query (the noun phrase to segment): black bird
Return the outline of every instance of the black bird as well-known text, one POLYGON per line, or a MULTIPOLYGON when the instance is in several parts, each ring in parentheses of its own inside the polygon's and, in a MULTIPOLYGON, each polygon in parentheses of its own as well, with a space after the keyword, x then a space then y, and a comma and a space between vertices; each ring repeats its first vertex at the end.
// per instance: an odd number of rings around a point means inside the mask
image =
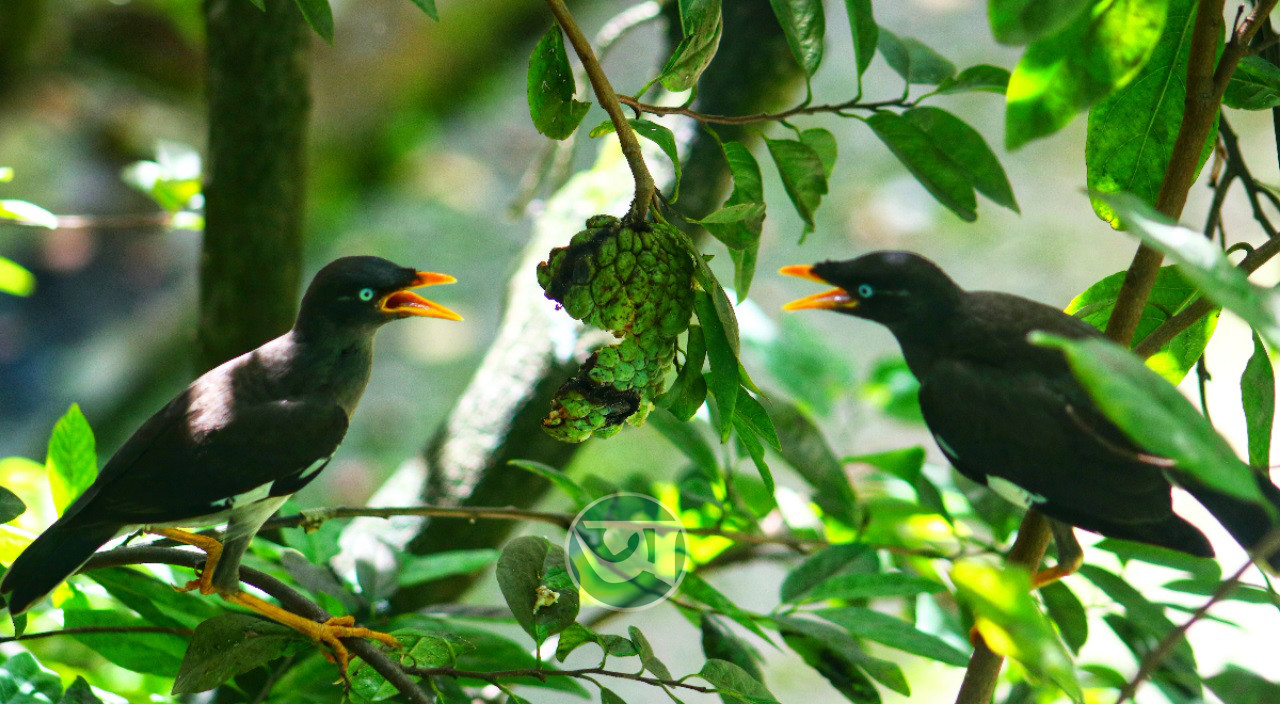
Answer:
POLYGON ((141 529, 203 548, 209 555, 201 575, 186 587, 215 594, 289 625, 328 645, 344 669, 347 655, 338 637, 373 637, 393 645, 391 637, 354 627, 349 617, 322 624, 286 612, 240 591, 239 563, 255 532, 288 498, 314 479, 329 461, 341 441, 370 376, 374 334, 383 323, 412 316, 461 320, 459 315, 408 290, 455 281, 454 277, 402 267, 375 256, 339 258, 319 271, 305 293, 292 330, 203 374, 141 426, 107 462, 92 485, 13 562, 0 585, 12 615, 24 612, 82 566, 98 548, 114 538, 141 529), (222 542, 175 529, 215 525, 228 523, 222 542))
MULTIPOLYGON (((783 310, 826 309, 878 322, 891 330, 920 386, 919 399, 924 418, 940 449, 960 473, 1019 505, 1036 509, 1048 517, 1059 549, 1059 565, 1035 576, 1038 586, 1075 571, 1083 558, 1070 526, 1206 557, 1214 553, 1204 534, 1172 511, 1168 460, 1147 454, 1106 418, 1074 376, 1060 351, 1028 342, 1028 333, 1042 331, 1073 340, 1101 336, 1093 327, 1050 306, 1006 293, 963 290, 933 262, 913 253, 883 251, 848 260, 782 268, 780 273, 838 287, 785 305, 783 310)), ((1209 510, 1246 549, 1256 546, 1274 525, 1262 507, 1200 486, 1185 486, 1209 510)), ((1280 490, 1259 475, 1257 480, 1264 496, 1280 508, 1280 490)), ((1280 557, 1273 553, 1267 560, 1274 569, 1280 569, 1280 557)))

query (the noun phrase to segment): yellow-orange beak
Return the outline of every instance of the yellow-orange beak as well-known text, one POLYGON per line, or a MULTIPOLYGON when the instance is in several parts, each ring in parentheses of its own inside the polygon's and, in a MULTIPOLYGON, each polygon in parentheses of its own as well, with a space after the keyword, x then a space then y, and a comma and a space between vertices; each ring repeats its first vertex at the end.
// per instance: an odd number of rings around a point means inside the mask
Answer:
MULTIPOLYGON (((857 301, 841 288, 835 288, 830 290, 805 297, 784 305, 781 310, 790 312, 809 309, 832 310, 850 309, 857 306, 857 301)), ((813 273, 812 266, 804 265, 785 266, 779 270, 780 274, 824 284, 828 283, 813 273)))
POLYGON ((441 305, 428 300, 410 291, 412 289, 443 284, 451 284, 456 282, 455 278, 449 275, 431 272, 417 272, 417 277, 414 282, 402 289, 384 296, 378 303, 379 310, 390 315, 437 318, 455 321, 462 321, 463 317, 441 305))

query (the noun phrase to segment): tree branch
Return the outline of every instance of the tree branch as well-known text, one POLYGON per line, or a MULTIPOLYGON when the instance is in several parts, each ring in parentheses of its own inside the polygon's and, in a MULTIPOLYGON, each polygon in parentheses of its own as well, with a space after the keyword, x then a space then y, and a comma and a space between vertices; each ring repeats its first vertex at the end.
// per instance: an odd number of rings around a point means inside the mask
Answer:
MULTIPOLYGON (((1003 656, 995 654, 979 636, 956 699, 956 704, 991 704, 1003 662, 1003 656)), ((1034 572, 1042 560, 1048 545, 1050 534, 1048 522, 1041 513, 1029 509, 1020 526, 1017 537, 1007 559, 1007 565, 1021 565, 1034 572)))
POLYGON ((50 631, 31 633, 25 633, 19 636, 6 636, 0 637, 0 643, 34 640, 60 636, 98 634, 146 634, 153 633, 186 636, 192 635, 193 631, 189 629, 158 627, 80 627, 78 628, 67 628, 50 631))
POLYGON ((622 151, 635 180, 635 195, 626 219, 631 222, 643 222, 656 192, 655 182, 644 160, 638 138, 625 116, 617 96, 596 56, 589 40, 578 26, 562 0, 546 0, 559 25, 565 32, 587 74, 600 105, 608 115, 616 131, 622 151))
POLYGON ((801 105, 779 112, 737 116, 707 114, 681 106, 662 106, 643 103, 629 96, 618 96, 618 101, 639 112, 660 115, 679 115, 687 117, 704 124, 733 125, 737 126, 780 121, 799 115, 830 113, 838 114, 855 109, 874 111, 889 107, 910 108, 916 106, 916 101, 907 101, 900 98, 871 102, 862 102, 857 98, 842 103, 818 105, 801 105))
POLYGON ((452 667, 432 668, 404 667, 405 672, 418 676, 429 677, 440 676, 461 679, 476 679, 497 685, 500 681, 518 678, 534 678, 544 682, 553 677, 564 677, 589 679, 593 676, 605 676, 630 680, 663 687, 681 688, 708 694, 718 692, 715 688, 689 684, 681 680, 667 679, 645 676, 640 674, 609 670, 602 668, 587 668, 572 670, 521 669, 489 672, 460 670, 452 667))
MULTIPOLYGON (((202 554, 188 550, 145 546, 120 548, 95 554, 79 572, 84 572, 103 568, 142 564, 166 564, 195 569, 204 566, 206 557, 202 554)), ((354 654, 362 659, 394 686, 407 701, 416 704, 431 704, 432 698, 384 653, 368 641, 356 638, 342 638, 342 643, 354 654)), ((300 593, 274 577, 248 567, 240 567, 240 580, 266 593, 280 602, 281 606, 294 613, 317 622, 328 621, 332 615, 300 593)))

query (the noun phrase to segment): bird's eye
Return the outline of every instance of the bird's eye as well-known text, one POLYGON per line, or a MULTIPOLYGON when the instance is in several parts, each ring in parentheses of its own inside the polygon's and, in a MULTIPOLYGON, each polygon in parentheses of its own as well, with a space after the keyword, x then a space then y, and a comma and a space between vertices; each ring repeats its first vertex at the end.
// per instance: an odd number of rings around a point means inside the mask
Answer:
POLYGON ((857 293, 860 298, 869 298, 873 296, 874 290, 872 286, 868 284, 863 284, 858 286, 857 293))
POLYGON ((366 302, 371 301, 374 297, 374 292, 372 288, 364 288, 360 290, 358 295, 361 301, 365 301, 366 302))

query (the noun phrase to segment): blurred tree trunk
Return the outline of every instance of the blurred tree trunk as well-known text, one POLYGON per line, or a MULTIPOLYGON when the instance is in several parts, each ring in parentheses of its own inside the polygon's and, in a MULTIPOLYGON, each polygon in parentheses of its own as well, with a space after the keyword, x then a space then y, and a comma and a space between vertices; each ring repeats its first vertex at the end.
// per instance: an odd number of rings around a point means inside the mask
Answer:
POLYGON ((46 12, 45 0, 3 0, 0 4, 0 103, 4 102, 14 90, 27 71, 31 52, 46 12))
POLYGON ((204 9, 207 34, 208 158, 205 168, 206 225, 200 267, 200 311, 197 362, 202 371, 255 347, 292 326, 301 269, 303 206, 305 183, 305 135, 309 104, 307 63, 310 31, 293 1, 268 1, 264 13, 247 0, 205 0, 204 9))
MULTIPOLYGON (((547 482, 507 465, 508 460, 521 457, 563 468, 578 447, 550 441, 540 426, 551 394, 572 370, 554 356, 552 341, 535 339, 547 326, 542 308, 516 304, 506 310, 499 337, 470 386, 425 450, 425 475, 419 482, 421 499, 426 504, 529 507, 545 495, 547 482), (523 331, 524 338, 503 336, 506 331, 523 331)), ((794 97, 800 74, 766 0, 741 0, 724 5, 724 36, 718 54, 699 83, 698 109, 715 113, 744 114, 774 109, 794 97)), ((401 524, 397 535, 383 534, 378 539, 418 555, 442 551, 500 546, 514 526, 506 522, 470 523, 458 520, 415 521, 401 524)), ((725 196, 729 184, 727 167, 715 144, 697 129, 691 142, 681 148, 688 160, 680 204, 688 213, 701 214, 713 210, 725 196)), ((472 583, 466 577, 403 589, 393 597, 393 609, 400 612, 456 598, 472 583)), ((725 138, 748 139, 759 131, 720 130, 725 138)), ((512 277, 513 290, 521 276, 533 277, 521 269, 512 277)), ((576 227, 563 232, 559 244, 565 242, 576 227)), ((380 530, 371 524, 360 532, 380 530)), ((536 289, 523 295, 541 296, 536 289)))

